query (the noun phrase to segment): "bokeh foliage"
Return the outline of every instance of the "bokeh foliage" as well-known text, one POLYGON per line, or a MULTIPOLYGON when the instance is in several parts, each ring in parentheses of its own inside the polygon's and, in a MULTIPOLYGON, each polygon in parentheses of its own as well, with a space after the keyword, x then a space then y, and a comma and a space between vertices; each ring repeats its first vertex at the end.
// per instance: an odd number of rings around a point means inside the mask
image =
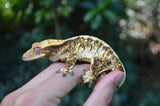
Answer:
MULTIPOLYGON (((21 59, 22 54, 29 48, 33 42, 51 38, 59 38, 63 39, 82 34, 87 34, 101 38, 109 44, 117 53, 124 64, 127 72, 127 78, 123 86, 119 90, 115 92, 111 105, 116 106, 136 106, 134 105, 142 106, 151 105, 156 106, 160 105, 160 90, 158 82, 160 81, 158 74, 157 74, 160 67, 158 58, 160 59, 159 53, 160 49, 155 52, 155 50, 152 45, 156 45, 160 44, 159 30, 160 22, 159 14, 160 9, 158 0, 87 0, 1 0, 0 3, 0 65, 1 63, 0 72, 0 98, 1 100, 10 92, 20 87, 49 65, 51 62, 47 59, 43 59, 27 62, 23 62, 21 59)), ((74 106, 83 104, 90 94, 92 90, 84 86, 82 87, 78 85, 78 86, 62 99, 61 105, 67 105, 74 106)))

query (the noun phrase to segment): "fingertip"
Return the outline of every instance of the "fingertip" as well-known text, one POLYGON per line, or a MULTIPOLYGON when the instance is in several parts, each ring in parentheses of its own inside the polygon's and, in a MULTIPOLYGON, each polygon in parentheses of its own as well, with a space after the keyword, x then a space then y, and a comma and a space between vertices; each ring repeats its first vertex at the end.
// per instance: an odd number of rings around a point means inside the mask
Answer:
POLYGON ((95 89, 102 89, 104 87, 108 87, 108 85, 109 83, 111 87, 116 88, 117 88, 117 87, 120 83, 122 80, 124 76, 124 73, 122 71, 116 70, 117 71, 113 71, 104 76, 99 80, 95 86, 94 90, 95 89))
POLYGON ((112 72, 111 72, 106 75, 99 80, 95 86, 92 93, 88 99, 85 103, 84 105, 87 106, 94 105, 101 106, 105 105, 104 106, 109 104, 112 98, 113 93, 115 88, 119 82, 120 81, 123 79, 123 74, 124 76, 123 72, 119 71, 114 71, 112 72))

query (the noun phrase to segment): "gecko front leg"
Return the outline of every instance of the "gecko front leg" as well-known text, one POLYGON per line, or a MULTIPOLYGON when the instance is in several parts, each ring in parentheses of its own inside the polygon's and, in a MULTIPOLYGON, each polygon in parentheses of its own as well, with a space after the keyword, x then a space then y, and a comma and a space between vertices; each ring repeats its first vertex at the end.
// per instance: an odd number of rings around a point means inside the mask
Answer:
POLYGON ((77 60, 77 55, 76 54, 72 54, 67 57, 65 67, 62 68, 58 71, 55 73, 59 73, 59 72, 63 73, 63 76, 66 76, 67 73, 71 73, 69 74, 72 75, 74 74, 72 70, 72 69, 75 64, 77 60))

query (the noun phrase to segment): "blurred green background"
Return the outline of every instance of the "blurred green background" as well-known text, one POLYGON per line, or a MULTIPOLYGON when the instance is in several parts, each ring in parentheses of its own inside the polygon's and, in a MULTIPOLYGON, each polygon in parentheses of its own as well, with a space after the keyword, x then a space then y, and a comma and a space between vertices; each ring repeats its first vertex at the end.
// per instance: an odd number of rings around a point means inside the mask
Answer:
MULTIPOLYGON (((63 39, 83 34, 95 36, 107 42, 116 52, 122 61, 127 72, 127 78, 123 86, 118 90, 114 94, 111 106, 160 106, 160 0, 0 0, 0 101, 9 93, 20 87, 52 63, 47 59, 42 59, 33 61, 25 62, 21 60, 22 54, 27 50, 28 50, 33 42, 51 38, 56 39, 56 38, 63 39)), ((92 89, 89 89, 86 85, 82 87, 79 85, 62 99, 60 106, 69 105, 71 106, 82 105, 91 93, 92 89)))

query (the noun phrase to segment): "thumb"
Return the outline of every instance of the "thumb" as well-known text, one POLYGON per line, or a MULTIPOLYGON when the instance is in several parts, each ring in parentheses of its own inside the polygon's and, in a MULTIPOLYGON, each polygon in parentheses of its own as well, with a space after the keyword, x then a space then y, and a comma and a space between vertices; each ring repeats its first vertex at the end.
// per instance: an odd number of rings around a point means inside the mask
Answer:
POLYGON ((124 76, 123 72, 121 71, 114 71, 109 73, 103 77, 102 78, 96 85, 94 88, 92 93, 84 104, 84 106, 104 106, 109 105, 110 101, 111 101, 114 90, 122 80, 124 76))

